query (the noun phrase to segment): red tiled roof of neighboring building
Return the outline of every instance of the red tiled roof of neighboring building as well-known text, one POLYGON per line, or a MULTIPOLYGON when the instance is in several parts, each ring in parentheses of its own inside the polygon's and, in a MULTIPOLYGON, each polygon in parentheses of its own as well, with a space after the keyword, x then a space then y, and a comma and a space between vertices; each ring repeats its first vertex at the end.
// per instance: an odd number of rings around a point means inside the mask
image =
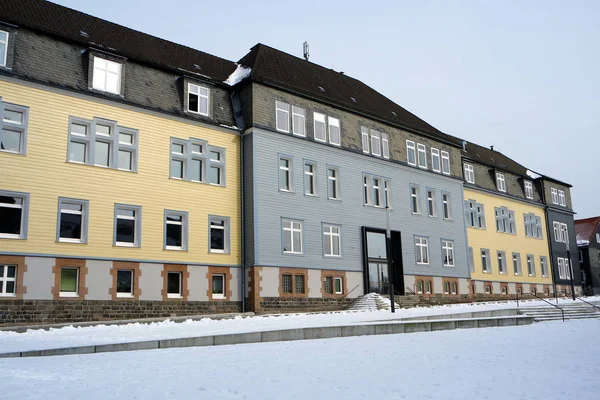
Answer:
POLYGON ((590 218, 578 220, 575 220, 575 230, 578 240, 582 240, 591 241, 596 231, 597 227, 600 222, 600 217, 594 217, 590 218))

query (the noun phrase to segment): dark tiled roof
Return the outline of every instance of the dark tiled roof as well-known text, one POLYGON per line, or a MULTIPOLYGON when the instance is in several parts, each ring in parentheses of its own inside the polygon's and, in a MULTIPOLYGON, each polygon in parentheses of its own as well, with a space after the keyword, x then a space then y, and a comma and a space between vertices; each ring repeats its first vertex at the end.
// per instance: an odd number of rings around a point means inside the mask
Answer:
POLYGON ((575 230, 578 240, 583 240, 590 241, 592 240, 598 224, 600 223, 600 217, 595 217, 591 218, 583 219, 579 220, 575 220, 575 230))
POLYGON ((97 18, 81 12, 42 0, 0 0, 0 20, 64 38, 85 46, 96 48, 138 61, 181 72, 188 71, 190 75, 199 74, 219 82, 224 81, 236 68, 235 63, 197 50, 165 40, 97 18))
POLYGON ((251 77, 256 81, 290 90, 337 106, 384 121, 390 124, 412 130, 458 146, 457 142, 429 124, 403 108, 362 82, 346 75, 272 48, 262 44, 257 44, 238 63, 252 68, 251 77))
POLYGON ((517 175, 525 177, 527 176, 527 168, 501 153, 495 150, 477 145, 471 142, 467 142, 466 147, 466 151, 462 151, 463 156, 475 162, 481 163, 497 169, 503 170, 517 175))

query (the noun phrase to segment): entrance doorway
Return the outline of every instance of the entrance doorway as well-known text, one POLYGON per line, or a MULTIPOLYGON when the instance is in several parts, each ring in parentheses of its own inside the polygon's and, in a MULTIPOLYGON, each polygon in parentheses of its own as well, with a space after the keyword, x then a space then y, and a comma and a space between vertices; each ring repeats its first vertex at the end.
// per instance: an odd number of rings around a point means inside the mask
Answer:
POLYGON ((402 261, 401 240, 400 232, 395 231, 391 231, 389 247, 386 238, 386 231, 381 229, 374 228, 362 227, 364 277, 365 293, 373 292, 385 295, 391 294, 391 284, 393 281, 395 294, 404 295, 404 281, 402 261))

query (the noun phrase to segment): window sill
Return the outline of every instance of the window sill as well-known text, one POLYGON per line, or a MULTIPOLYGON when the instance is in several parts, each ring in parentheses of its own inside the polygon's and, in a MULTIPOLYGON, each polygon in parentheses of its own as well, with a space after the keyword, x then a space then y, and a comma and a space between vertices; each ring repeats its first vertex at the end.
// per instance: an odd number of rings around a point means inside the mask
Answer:
POLYGON ((183 299, 183 296, 179 294, 167 294, 167 298, 170 299, 183 299))
POLYGON ((215 300, 225 300, 225 296, 222 294, 212 294, 212 299, 215 300))
POLYGON ((187 249, 180 247, 167 246, 162 250, 173 251, 187 251, 187 249))
POLYGON ((327 200, 336 202, 340 202, 343 200, 340 198, 332 198, 328 197, 327 200))
POLYGON ((340 255, 331 255, 325 254, 324 253, 323 258, 328 259, 342 259, 341 253, 340 255))
POLYGON ((230 254, 230 252, 229 251, 221 250, 216 250, 210 249, 209 252, 209 254, 230 254))
POLYGON ((16 298, 16 294, 12 293, 14 294, 0 294, 0 298, 16 298))
POLYGON ((18 236, 18 235, 0 234, 0 239, 11 239, 22 240, 26 240, 26 237, 18 236))
POLYGON ((59 297, 70 298, 75 298, 79 297, 79 294, 77 293, 61 293, 60 292, 59 297))
POLYGON ((207 113, 205 114, 197 111, 189 110, 189 109, 184 112, 197 116, 206 117, 211 118, 209 113, 207 113))
POLYGON ((281 193, 291 194, 295 194, 295 192, 291 190, 279 189, 278 191, 281 193))
POLYGON ((288 128, 288 130, 284 130, 277 128, 276 127, 276 131, 280 133, 284 133, 289 134, 290 132, 288 128))
POLYGON ((431 264, 427 263, 421 263, 417 262, 416 265, 421 266, 428 266, 431 264))
POLYGON ((134 298, 133 294, 129 293, 117 293, 116 296, 118 298, 132 299, 134 298))
POLYGON ((117 242, 112 246, 115 247, 120 247, 133 248, 137 248, 141 247, 139 245, 134 243, 121 242, 117 242))
POLYGON ((0 149, 0 153, 12 154, 17 155, 26 156, 26 153, 25 153, 18 151, 14 151, 2 149, 0 149))
POLYGON ((303 256, 304 254, 305 253, 295 252, 285 252, 284 250, 283 255, 286 256, 303 256))
POLYGON ((443 267, 448 268, 455 268, 455 265, 443 265, 443 267))
POLYGON ((70 239, 62 239, 58 238, 60 239, 56 242, 58 243, 62 243, 77 244, 87 244, 87 242, 82 240, 70 239))

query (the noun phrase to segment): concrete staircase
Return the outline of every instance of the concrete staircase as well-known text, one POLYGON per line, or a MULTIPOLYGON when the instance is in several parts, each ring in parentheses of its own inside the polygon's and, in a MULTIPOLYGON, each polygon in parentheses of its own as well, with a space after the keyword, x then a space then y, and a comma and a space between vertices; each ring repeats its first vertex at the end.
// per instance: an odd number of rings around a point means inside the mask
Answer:
POLYGON ((574 304, 572 305, 559 305, 560 309, 549 306, 541 307, 533 307, 519 310, 520 315, 527 315, 533 317, 535 322, 550 321, 562 320, 562 315, 561 308, 564 312, 564 320, 579 319, 600 318, 600 310, 587 304, 574 304))
MULTIPOLYGON (((388 297, 375 293, 370 293, 363 296, 358 297, 353 303, 347 310, 350 311, 366 311, 389 310, 391 307, 391 303, 388 297)), ((396 308, 400 308, 400 306, 396 301, 396 308)))

